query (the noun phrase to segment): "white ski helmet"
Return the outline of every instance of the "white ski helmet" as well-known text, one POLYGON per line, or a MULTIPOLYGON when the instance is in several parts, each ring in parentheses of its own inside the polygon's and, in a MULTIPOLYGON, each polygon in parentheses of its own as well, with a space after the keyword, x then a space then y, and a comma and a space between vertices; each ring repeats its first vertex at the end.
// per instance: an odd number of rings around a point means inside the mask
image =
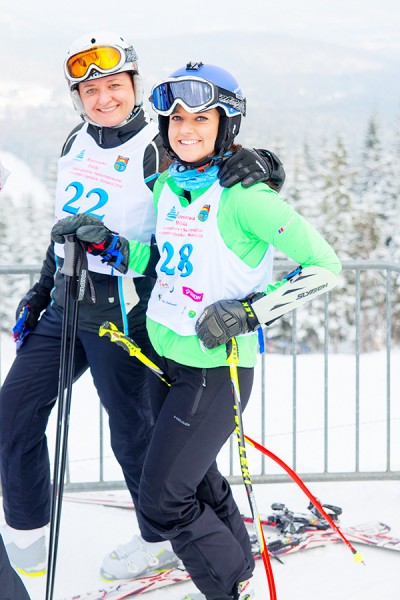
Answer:
MULTIPOLYGON (((114 32, 101 31, 99 32, 90 32, 82 36, 73 42, 68 50, 64 64, 64 73, 68 83, 72 100, 75 108, 85 121, 92 122, 85 113, 78 89, 78 84, 82 81, 87 81, 122 72, 132 72, 136 107, 141 106, 143 101, 143 82, 138 70, 137 61, 138 57, 131 42, 114 32)), ((130 121, 130 115, 125 122, 130 121)))

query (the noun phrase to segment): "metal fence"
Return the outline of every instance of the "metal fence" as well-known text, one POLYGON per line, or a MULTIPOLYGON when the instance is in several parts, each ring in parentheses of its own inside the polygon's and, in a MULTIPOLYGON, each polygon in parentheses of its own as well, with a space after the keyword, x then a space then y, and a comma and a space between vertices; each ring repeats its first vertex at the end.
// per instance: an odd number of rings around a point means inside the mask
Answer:
MULTIPOLYGON (((266 352, 261 355, 256 372, 255 391, 252 400, 253 423, 257 422, 257 432, 246 432, 281 457, 307 481, 326 481, 380 479, 396 479, 400 477, 400 402, 399 371, 396 367, 400 354, 393 338, 395 303, 400 266, 391 263, 367 261, 346 261, 343 266, 343 275, 351 273, 354 292, 354 333, 352 345, 341 358, 343 364, 352 362, 351 381, 341 383, 349 398, 342 424, 332 419, 332 414, 343 399, 342 394, 332 397, 332 366, 337 358, 330 345, 330 294, 321 297, 323 315, 321 349, 306 369, 303 365, 304 355, 299 352, 299 335, 301 331, 301 308, 291 314, 289 330, 284 357, 286 366, 285 389, 274 395, 271 391, 271 378, 268 373, 269 365, 278 354, 266 352), (361 274, 379 272, 382 285, 379 291, 383 306, 378 325, 384 332, 383 346, 378 352, 381 368, 370 380, 379 390, 379 401, 373 403, 373 416, 369 420, 365 416, 367 410, 363 383, 364 355, 361 351, 363 334, 361 274), (319 423, 312 432, 305 431, 300 416, 305 401, 299 380, 309 377, 310 383, 306 387, 312 395, 316 361, 320 366, 322 373, 318 396, 319 423), (314 454, 318 457, 317 464, 307 468, 307 462, 300 459, 306 436, 318 438, 314 454), (274 432, 270 426, 274 405, 285 403, 284 431, 274 432), (346 438, 349 458, 344 467, 331 466, 338 448, 342 449, 346 438), (364 464, 366 442, 370 450, 372 443, 381 461, 364 464), (336 445, 331 441, 336 434, 336 445)), ((99 435, 95 481, 73 481, 68 465, 66 486, 67 490, 116 489, 125 487, 124 479, 106 478, 104 469, 108 433, 103 410, 99 405, 99 435)), ((253 482, 269 482, 288 481, 288 476, 274 468, 265 456, 250 457, 253 482)), ((237 459, 236 439, 232 436, 221 453, 221 469, 233 484, 241 481, 240 470, 237 459)), ((25 275, 27 287, 32 285, 39 269, 37 265, 0 267, 0 286, 3 277, 11 275, 25 275)), ((276 260, 275 271, 290 271, 292 263, 276 260)), ((0 376, 3 380, 2 358, 0 354, 0 376)), ((375 353, 370 353, 369 362, 374 361, 375 353)), ((265 343, 269 344, 268 331, 265 343)))

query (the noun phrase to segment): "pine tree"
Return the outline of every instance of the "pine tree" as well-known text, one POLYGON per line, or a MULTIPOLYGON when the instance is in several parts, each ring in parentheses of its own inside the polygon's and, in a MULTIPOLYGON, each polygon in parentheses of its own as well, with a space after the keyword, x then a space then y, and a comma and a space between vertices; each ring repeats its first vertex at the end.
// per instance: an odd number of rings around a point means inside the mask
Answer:
MULTIPOLYGON (((392 176, 387 184, 392 193, 393 206, 390 209, 390 216, 388 219, 388 235, 386 240, 389 256, 389 260, 396 265, 400 266, 400 205, 399 201, 400 197, 400 115, 396 120, 387 149, 390 155, 392 176)), ((392 300, 392 337, 398 343, 400 343, 400 274, 393 271, 391 278, 392 300)))

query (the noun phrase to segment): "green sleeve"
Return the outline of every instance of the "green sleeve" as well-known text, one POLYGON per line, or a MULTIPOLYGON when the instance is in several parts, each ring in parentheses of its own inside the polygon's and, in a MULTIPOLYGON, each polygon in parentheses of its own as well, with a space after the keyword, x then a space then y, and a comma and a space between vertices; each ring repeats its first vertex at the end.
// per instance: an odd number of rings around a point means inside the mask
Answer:
MULTIPOLYGON (((218 224, 221 234, 228 246, 247 263, 246 255, 240 255, 235 248, 239 248, 240 240, 247 239, 252 247, 247 253, 249 257, 251 252, 258 258, 257 265, 269 246, 273 246, 302 267, 313 266, 319 266, 328 270, 335 274, 339 273, 342 265, 333 249, 311 224, 298 213, 274 191, 269 189, 264 184, 257 184, 249 188, 245 189, 238 185, 226 191, 223 205, 218 217, 218 224), (262 255, 254 253, 257 247, 262 248, 262 255)), ((278 282, 268 287, 268 292, 281 286, 283 282, 278 282)))
POLYGON ((155 207, 156 213, 158 212, 158 203, 161 193, 169 174, 167 170, 162 173, 156 181, 153 190, 154 203, 155 207))
POLYGON ((244 220, 244 226, 255 236, 266 241, 287 256, 304 267, 314 265, 325 268, 336 274, 340 273, 341 267, 340 262, 334 250, 316 229, 303 217, 297 212, 275 192, 264 194, 261 189, 260 193, 254 195, 252 202, 243 204, 244 220))
POLYGON ((135 240, 129 240, 129 256, 128 267, 138 273, 143 274, 148 264, 150 257, 150 249, 149 245, 140 242, 135 240))
MULTIPOLYGON (((128 267, 138 273, 144 273, 150 259, 150 247, 146 244, 144 244, 136 240, 129 240, 129 260, 128 267)), ((160 175, 154 184, 153 193, 154 201, 156 213, 157 213, 158 201, 166 179, 168 175, 168 170, 160 175)))

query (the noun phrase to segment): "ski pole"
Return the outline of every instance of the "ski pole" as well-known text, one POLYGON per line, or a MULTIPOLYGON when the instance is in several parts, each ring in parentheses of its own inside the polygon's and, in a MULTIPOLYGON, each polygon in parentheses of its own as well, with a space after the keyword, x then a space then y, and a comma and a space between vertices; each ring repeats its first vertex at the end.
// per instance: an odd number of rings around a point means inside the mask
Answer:
MULTIPOLYGON (((234 348, 235 356, 233 356, 233 351, 228 353, 228 361, 230 365, 230 369, 232 386, 232 391, 234 399, 236 432, 238 437, 238 443, 243 480, 245 485, 252 513, 261 555, 266 571, 268 583, 270 590, 270 600, 276 600, 276 592, 273 574, 268 551, 256 504, 247 463, 245 444, 243 434, 243 425, 241 413, 240 394, 237 372, 237 365, 234 361, 237 356, 237 346, 236 339, 233 337, 229 344, 234 348)), ((167 385, 171 387, 171 382, 168 376, 153 362, 144 354, 134 340, 120 331, 113 323, 107 321, 102 324, 99 329, 99 337, 105 336, 128 352, 130 356, 134 356, 144 364, 160 379, 167 385)))
MULTIPOLYGON (((286 471, 305 493, 331 526, 338 534, 353 553, 355 561, 364 564, 364 556, 354 548, 331 518, 326 512, 318 501, 307 487, 299 476, 282 460, 264 447, 244 434, 244 439, 254 447, 277 462, 286 471)), ((111 341, 116 342, 127 351, 130 355, 134 356, 149 367, 154 373, 168 385, 172 385, 169 379, 159 368, 159 367, 144 355, 140 348, 130 337, 119 331, 113 323, 106 322, 100 327, 99 336, 107 335, 111 341)))
POLYGON ((236 338, 234 337, 226 344, 227 356, 227 361, 229 365, 234 409, 235 413, 235 431, 237 438, 241 471, 243 481, 249 502, 254 526, 267 578, 270 595, 270 600, 276 600, 277 598, 274 577, 268 550, 256 502, 254 491, 252 484, 247 457, 244 432, 238 371, 238 348, 236 338))
POLYGON ((353 553, 355 562, 365 564, 363 554, 356 550, 342 532, 330 515, 326 512, 321 504, 304 483, 300 477, 281 459, 262 445, 247 436, 244 436, 246 441, 255 448, 273 460, 282 467, 304 492, 310 500, 311 502, 329 524, 336 532, 353 553))
POLYGON ((133 339, 123 333, 111 322, 106 321, 99 327, 99 336, 102 337, 104 336, 109 338, 111 342, 113 342, 120 346, 132 356, 138 358, 138 360, 144 364, 160 379, 170 387, 171 382, 167 375, 165 375, 161 369, 144 354, 141 349, 133 339))
POLYGON ((61 515, 62 501, 67 455, 67 449, 72 387, 74 370, 74 360, 78 315, 78 298, 73 296, 73 278, 78 275, 75 271, 77 263, 77 244, 75 235, 66 235, 65 240, 65 254, 64 263, 61 272, 65 275, 64 304, 61 339, 58 394, 58 404, 54 467, 53 476, 53 487, 51 505, 49 544, 45 600, 52 600, 54 591, 55 576, 61 515), (71 316, 71 300, 73 300, 71 316), (67 343, 69 334, 69 349, 67 343))

